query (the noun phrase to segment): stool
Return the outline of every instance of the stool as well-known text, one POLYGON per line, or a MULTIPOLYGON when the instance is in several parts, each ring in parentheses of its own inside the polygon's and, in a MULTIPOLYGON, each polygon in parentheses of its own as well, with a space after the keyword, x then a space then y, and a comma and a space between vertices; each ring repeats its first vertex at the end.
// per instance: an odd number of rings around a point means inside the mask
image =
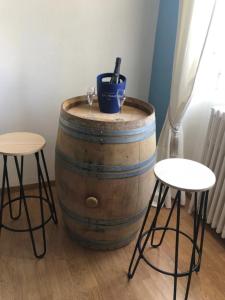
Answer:
POLYGON ((164 274, 174 277, 174 286, 173 299, 176 300, 177 290, 177 278, 185 276, 188 277, 185 295, 184 299, 188 299, 188 295, 191 281, 192 272, 199 272, 201 262, 203 246, 206 218, 208 194, 209 190, 215 183, 216 179, 214 173, 207 167, 197 162, 185 159, 174 158, 163 160, 157 163, 154 168, 154 172, 157 179, 155 185, 139 235, 131 260, 128 272, 128 278, 131 279, 134 275, 138 265, 141 259, 155 270, 164 274), (166 233, 168 230, 176 232, 175 249, 175 253, 174 272, 170 272, 157 268, 146 256, 144 252, 148 241, 151 236, 151 246, 149 250, 159 247, 162 243, 166 233), (194 208, 195 206, 193 222, 193 237, 180 230, 180 213, 181 191, 187 191, 195 194, 194 208), (189 269, 185 272, 178 272, 179 242, 180 235, 182 235, 188 239, 192 244, 192 251, 189 269), (177 190, 176 195, 164 227, 157 227, 157 220, 166 197, 169 188, 173 188, 177 190), (144 232, 144 228, 146 224, 149 214, 158 186, 159 186, 159 196, 156 211, 149 229, 144 232), (170 220, 176 204, 177 208, 176 221, 176 228, 169 227, 170 220), (154 235, 156 231, 163 231, 159 243, 154 243, 154 235), (136 254, 138 254, 135 264, 134 263, 136 254))
POLYGON ((2 183, 0 207, 0 229, 4 228, 11 231, 18 232, 29 232, 35 257, 42 258, 46 252, 46 245, 45 226, 51 219, 56 224, 58 223, 52 191, 45 159, 43 149, 46 143, 45 139, 41 135, 25 132, 15 132, 6 134, 0 135, 0 152, 3 156, 3 170, 2 183), (35 154, 37 169, 39 196, 26 195, 23 186, 23 174, 24 156, 35 154), (11 197, 7 164, 8 156, 14 156, 15 165, 19 182, 19 196, 13 199, 11 197), (22 204, 24 208, 28 228, 18 229, 13 228, 3 223, 3 212, 6 207, 9 206, 10 219, 17 220, 21 216, 22 204), (39 198, 40 206, 41 223, 39 225, 32 227, 28 207, 27 200, 39 198), (34 231, 38 230, 42 230, 43 246, 41 253, 37 253, 37 249, 34 237, 34 231), (19 200, 18 211, 17 215, 13 214, 12 204, 19 200), (50 215, 46 219, 44 213, 44 203, 48 206, 50 215), (5 189, 7 188, 8 202, 4 203, 5 189), (43 164, 44 173, 43 174, 41 164, 43 164), (18 156, 20 157, 20 163, 19 165, 18 156), (44 189, 45 195, 42 194, 44 189))

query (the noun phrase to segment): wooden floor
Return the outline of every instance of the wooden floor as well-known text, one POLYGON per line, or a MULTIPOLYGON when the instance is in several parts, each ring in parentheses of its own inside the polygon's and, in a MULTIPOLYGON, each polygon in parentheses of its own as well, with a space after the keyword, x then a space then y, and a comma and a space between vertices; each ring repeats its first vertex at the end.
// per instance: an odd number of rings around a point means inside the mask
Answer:
MULTIPOLYGON (((45 257, 39 260, 34 258, 28 234, 10 232, 3 229, 0 241, 0 300, 26 300, 46 300, 68 300, 72 299, 79 300, 91 299, 112 300, 159 300, 172 299, 173 283, 172 278, 158 273, 141 262, 133 279, 129 283, 126 274, 134 245, 134 241, 128 246, 118 250, 105 252, 92 251, 82 248, 69 239, 63 228, 60 211, 57 204, 58 215, 60 220, 58 226, 48 223, 47 228, 47 253, 45 257)), ((225 299, 225 241, 218 238, 214 232, 207 228, 201 272, 197 275, 193 273, 189 299, 200 300, 204 299, 221 300, 225 299)), ((160 249, 151 252, 152 261, 167 270, 173 270, 174 233, 168 233, 164 242, 160 249)), ((187 266, 190 250, 189 242, 182 238, 181 243, 179 263, 179 269, 184 270, 187 266)), ((192 218, 187 214, 186 209, 182 208, 182 229, 190 233, 192 218)), ((186 279, 180 279, 178 289, 178 299, 183 299, 186 279)), ((164 221, 168 210, 163 209, 160 222, 164 221)), ((22 226, 24 221, 16 221, 16 226, 22 226)), ((32 203, 32 210, 37 211, 37 207, 32 203)), ((6 215, 3 221, 7 222, 8 217, 6 215)), ((39 214, 35 214, 36 220, 39 214)))

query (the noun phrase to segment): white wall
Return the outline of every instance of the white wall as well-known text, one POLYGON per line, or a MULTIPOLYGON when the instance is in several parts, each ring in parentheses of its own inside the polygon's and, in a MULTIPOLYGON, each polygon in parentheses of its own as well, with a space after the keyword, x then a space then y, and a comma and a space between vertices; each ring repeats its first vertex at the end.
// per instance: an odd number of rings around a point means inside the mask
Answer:
MULTIPOLYGON (((127 94, 136 97, 147 99, 149 88, 156 25, 158 13, 159 0, 65 0, 0 0, 0 102, 1 106, 0 113, 0 133, 15 131, 30 131, 42 134, 47 139, 46 156, 51 178, 54 178, 54 151, 59 111, 61 102, 68 98, 85 93, 87 86, 95 85, 96 74, 113 70, 116 55, 122 57, 121 72, 127 76, 127 94)), ((35 182, 33 162, 29 161, 25 178, 25 183, 35 182)))

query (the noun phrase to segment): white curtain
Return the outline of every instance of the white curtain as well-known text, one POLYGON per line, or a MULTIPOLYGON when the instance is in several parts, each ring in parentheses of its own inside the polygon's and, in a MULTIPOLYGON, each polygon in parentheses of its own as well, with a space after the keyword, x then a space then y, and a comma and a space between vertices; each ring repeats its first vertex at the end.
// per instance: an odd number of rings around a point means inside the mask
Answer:
MULTIPOLYGON (((206 41, 212 18, 215 6, 216 0, 179 0, 179 9, 176 41, 174 57, 172 78, 170 96, 170 102, 166 118, 159 140, 157 150, 157 157, 158 161, 169 157, 183 157, 183 134, 181 122, 184 115, 191 100, 192 92, 200 62, 206 41)), ((166 206, 171 208, 171 194, 167 194, 166 206)), ((185 204, 185 196, 183 192, 182 197, 182 204, 185 204)))
MULTIPOLYGON (((224 19, 225 4, 225 0, 217 0, 216 6, 213 19, 204 53, 194 89, 194 96, 186 115, 184 119, 184 128, 186 135, 191 136, 192 140, 198 140, 203 147, 198 144, 190 149, 186 146, 187 154, 197 160, 210 167, 214 172, 217 179, 217 183, 209 194, 207 218, 207 223, 212 223, 212 227, 217 227, 217 233, 221 233, 224 220, 225 205, 223 192, 224 184, 224 168, 225 158, 224 161, 225 137, 224 133, 225 123, 225 62, 224 58, 225 48, 225 39, 221 38, 225 27, 225 17, 224 19), (224 203, 224 210, 222 210, 222 203, 224 203), (209 130, 206 132, 207 126, 209 130), (198 120, 198 127, 196 126, 198 120)), ((193 209, 194 198, 192 198, 189 208, 190 214, 193 209)), ((225 225, 222 237, 225 238, 225 225)))

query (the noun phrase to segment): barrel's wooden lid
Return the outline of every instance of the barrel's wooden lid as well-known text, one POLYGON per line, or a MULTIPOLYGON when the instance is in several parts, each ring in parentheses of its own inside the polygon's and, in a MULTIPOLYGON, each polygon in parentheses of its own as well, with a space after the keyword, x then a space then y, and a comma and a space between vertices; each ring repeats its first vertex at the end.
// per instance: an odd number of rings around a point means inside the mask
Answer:
POLYGON ((154 109, 149 103, 135 98, 127 97, 125 102, 122 108, 121 112, 112 114, 104 113, 100 112, 98 103, 96 100, 93 104, 91 108, 88 104, 86 96, 80 96, 64 101, 62 107, 63 111, 70 115, 81 119, 86 120, 110 123, 120 123, 136 121, 142 120, 147 118, 154 113, 154 109))

